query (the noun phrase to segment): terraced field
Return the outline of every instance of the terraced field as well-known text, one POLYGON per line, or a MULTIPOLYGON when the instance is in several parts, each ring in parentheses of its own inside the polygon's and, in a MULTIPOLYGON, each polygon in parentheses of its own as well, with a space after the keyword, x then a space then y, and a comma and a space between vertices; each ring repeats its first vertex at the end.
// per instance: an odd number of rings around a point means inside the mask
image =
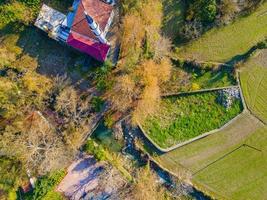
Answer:
POLYGON ((232 123, 220 131, 214 134, 167 153, 159 156, 155 156, 155 159, 164 167, 178 175, 185 174, 189 174, 189 178, 195 187, 200 189, 216 199, 265 199, 267 195, 267 125, 266 126, 267 115, 267 50, 263 50, 258 52, 245 63, 240 72, 241 85, 245 100, 249 110, 244 112, 232 123))
POLYGON ((267 50, 263 50, 263 51, 258 52, 255 56, 251 58, 246 62, 241 70, 240 76, 243 93, 249 109, 258 117, 266 123, 267 123, 267 50))
POLYGON ((242 146, 224 157, 218 158, 217 162, 214 163, 209 166, 195 174, 194 179, 199 186, 200 187, 204 187, 212 188, 213 191, 216 191, 217 196, 225 197, 228 199, 265 199, 267 195, 267 172, 266 168, 267 164, 267 151, 266 147, 267 141, 267 127, 259 129, 250 136, 245 142, 246 146, 242 146))
POLYGON ((263 40, 267 34, 267 1, 262 6, 257 9, 253 14, 243 17, 232 24, 221 28, 214 28, 206 33, 199 39, 181 48, 177 55, 179 57, 188 59, 192 59, 209 61, 226 62, 232 59, 237 56, 241 55, 245 53, 253 46, 258 42, 263 40))
POLYGON ((265 167, 267 158, 266 146, 267 140, 267 129, 259 120, 247 112, 245 112, 239 116, 239 118, 227 127, 221 131, 160 156, 154 157, 161 165, 179 176, 185 174, 189 174, 189 178, 195 186, 213 197, 221 199, 264 199, 263 197, 267 195, 266 187, 267 179, 267 171, 265 167), (255 149, 245 145, 249 145, 256 148, 255 149), (259 144, 258 140, 262 140, 259 144), (260 149, 261 151, 255 150, 260 149))

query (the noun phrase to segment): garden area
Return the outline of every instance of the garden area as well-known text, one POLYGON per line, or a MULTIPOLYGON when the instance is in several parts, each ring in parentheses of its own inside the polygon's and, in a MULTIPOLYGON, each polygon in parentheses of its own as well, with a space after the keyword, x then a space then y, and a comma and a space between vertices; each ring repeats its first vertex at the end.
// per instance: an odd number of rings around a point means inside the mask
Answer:
POLYGON ((161 108, 157 114, 147 118, 145 122, 141 124, 142 127, 149 137, 161 147, 163 148, 167 148, 198 136, 206 132, 219 128, 237 115, 242 111, 242 104, 239 98, 233 97, 231 106, 227 107, 227 109, 221 99, 223 95, 217 91, 215 92, 210 92, 191 94, 174 97, 169 97, 163 98, 160 106, 161 108))

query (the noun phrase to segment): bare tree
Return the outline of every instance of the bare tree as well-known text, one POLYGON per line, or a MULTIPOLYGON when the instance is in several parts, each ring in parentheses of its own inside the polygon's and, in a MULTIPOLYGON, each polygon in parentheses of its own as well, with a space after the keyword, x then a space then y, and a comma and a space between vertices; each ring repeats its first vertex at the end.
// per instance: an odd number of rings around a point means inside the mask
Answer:
POLYGON ((74 88, 70 86, 68 86, 63 89, 56 98, 56 103, 55 107, 56 111, 60 113, 63 116, 66 123, 73 123, 77 126, 79 126, 83 121, 83 119, 87 118, 89 114, 91 108, 89 99, 86 99, 82 101, 74 88))
POLYGON ((39 174, 43 174, 49 171, 57 169, 64 167, 69 162, 72 157, 70 152, 66 149, 62 140, 61 136, 57 134, 53 128, 49 124, 38 112, 33 112, 29 117, 13 126, 7 127, 4 137, 6 142, 5 144, 1 144, 4 146, 4 150, 6 154, 16 155, 26 165, 28 169, 39 174))
POLYGON ((172 43, 171 43, 170 39, 163 36, 159 36, 161 37, 157 40, 156 39, 154 50, 155 48, 154 53, 154 58, 157 62, 158 61, 169 55, 169 54, 171 50, 172 43))

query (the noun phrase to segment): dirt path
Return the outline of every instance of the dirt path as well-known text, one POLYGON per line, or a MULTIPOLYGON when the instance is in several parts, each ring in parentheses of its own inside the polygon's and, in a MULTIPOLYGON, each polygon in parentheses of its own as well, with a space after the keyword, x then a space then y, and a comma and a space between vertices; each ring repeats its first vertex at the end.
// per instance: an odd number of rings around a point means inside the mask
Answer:
POLYGON ((116 195, 117 191, 125 185, 125 180, 123 179, 118 171, 108 164, 104 162, 97 162, 92 155, 91 157, 87 155, 73 162, 69 167, 67 171, 67 174, 60 184, 58 185, 57 190, 65 195, 68 199, 72 200, 91 199, 118 199, 116 195))

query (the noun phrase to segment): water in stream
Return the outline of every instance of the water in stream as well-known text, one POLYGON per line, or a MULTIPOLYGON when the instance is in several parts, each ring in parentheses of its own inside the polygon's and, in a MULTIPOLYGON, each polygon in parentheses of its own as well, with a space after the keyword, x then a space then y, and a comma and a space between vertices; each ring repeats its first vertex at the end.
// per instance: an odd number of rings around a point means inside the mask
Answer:
POLYGON ((96 140, 99 143, 109 150, 109 151, 114 152, 121 152, 122 149, 124 145, 123 142, 116 140, 112 133, 112 130, 105 127, 104 123, 100 123, 98 127, 96 129, 91 136, 91 138, 96 140))
MULTIPOLYGON (((109 129, 104 126, 104 123, 100 123, 96 130, 95 130, 91 136, 91 137, 110 151, 116 153, 121 153, 122 151, 132 158, 139 166, 143 166, 144 164, 144 160, 142 156, 142 153, 134 148, 132 135, 127 132, 127 136, 124 137, 124 138, 126 142, 116 140, 113 134, 112 135, 112 130, 109 129)), ((163 170, 158 166, 156 164, 152 163, 151 168, 153 170, 157 173, 158 176, 160 181, 169 187, 169 186, 173 187, 174 186, 171 175, 167 172, 163 170)), ((211 198, 206 197, 202 192, 198 191, 194 188, 185 184, 184 188, 185 187, 189 187, 183 189, 188 190, 187 193, 189 195, 189 199, 204 200, 208 200, 211 198)))

